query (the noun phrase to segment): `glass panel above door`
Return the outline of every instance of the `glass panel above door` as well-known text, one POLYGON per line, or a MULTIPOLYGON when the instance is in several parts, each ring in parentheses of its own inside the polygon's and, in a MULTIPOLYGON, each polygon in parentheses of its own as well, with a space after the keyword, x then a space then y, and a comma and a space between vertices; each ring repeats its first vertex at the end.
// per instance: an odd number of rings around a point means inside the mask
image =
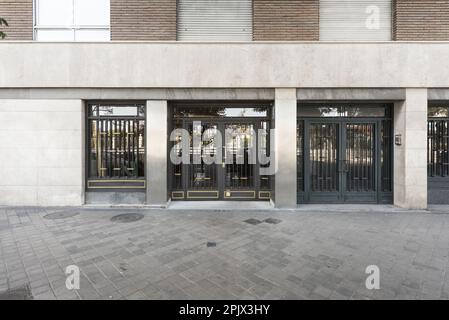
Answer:
POLYGON ((201 117, 224 118, 233 118, 237 117, 250 118, 259 117, 264 118, 268 116, 268 107, 261 106, 259 107, 217 107, 206 107, 202 108, 194 107, 174 107, 174 117, 178 118, 181 117, 201 117))
POLYGON ((89 113, 92 116, 99 116, 103 117, 107 116, 114 117, 120 116, 131 117, 145 117, 145 110, 143 104, 115 105, 95 104, 90 106, 89 113))
POLYGON ((298 109, 298 116, 301 117, 340 117, 341 115, 341 111, 339 107, 323 106, 300 106, 298 109))
POLYGON ((448 118, 449 116, 449 109, 448 105, 433 105, 428 107, 428 117, 431 118, 448 118))
POLYGON ((343 105, 337 104, 302 104, 298 106, 298 117, 347 117, 352 118, 375 117, 379 118, 387 117, 390 113, 390 108, 388 105, 378 104, 347 104, 343 105))

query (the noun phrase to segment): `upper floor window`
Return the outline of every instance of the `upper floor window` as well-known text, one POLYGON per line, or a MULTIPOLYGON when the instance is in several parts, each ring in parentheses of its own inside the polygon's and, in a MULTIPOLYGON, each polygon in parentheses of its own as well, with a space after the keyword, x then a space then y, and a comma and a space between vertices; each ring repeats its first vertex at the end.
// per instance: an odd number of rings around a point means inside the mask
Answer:
POLYGON ((390 41, 392 38, 392 16, 392 0, 320 0, 320 40, 325 41, 390 41))
POLYGON ((178 40, 185 41, 252 41, 252 0, 178 0, 178 23, 177 28, 178 40))
POLYGON ((34 5, 34 39, 40 41, 110 41, 110 0, 35 0, 34 5))

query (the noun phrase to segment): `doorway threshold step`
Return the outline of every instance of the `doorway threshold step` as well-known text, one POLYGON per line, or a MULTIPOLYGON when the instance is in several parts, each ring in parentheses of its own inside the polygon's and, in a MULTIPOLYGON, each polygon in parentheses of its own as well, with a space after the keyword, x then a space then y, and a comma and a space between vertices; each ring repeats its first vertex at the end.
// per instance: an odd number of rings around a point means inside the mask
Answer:
POLYGON ((391 204, 299 204, 296 211, 301 212, 313 212, 340 213, 399 213, 415 211, 418 212, 428 212, 425 210, 414 210, 406 209, 395 206, 391 204))
POLYGON ((273 210, 274 208, 270 202, 266 201, 171 201, 167 209, 172 210, 218 210, 222 211, 245 210, 273 210))

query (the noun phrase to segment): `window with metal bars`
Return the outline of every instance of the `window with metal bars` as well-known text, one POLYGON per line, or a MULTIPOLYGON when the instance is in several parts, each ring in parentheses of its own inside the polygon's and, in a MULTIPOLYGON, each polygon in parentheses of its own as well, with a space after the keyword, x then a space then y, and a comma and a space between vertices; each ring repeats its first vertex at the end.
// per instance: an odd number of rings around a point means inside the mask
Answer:
POLYGON ((87 185, 87 189, 138 189, 145 188, 145 108, 143 103, 89 103, 88 110, 87 128, 88 132, 87 151, 87 166, 88 170, 87 185))
POLYGON ((449 153, 448 155, 449 147, 449 105, 430 105, 428 112, 428 177, 449 177, 449 153))

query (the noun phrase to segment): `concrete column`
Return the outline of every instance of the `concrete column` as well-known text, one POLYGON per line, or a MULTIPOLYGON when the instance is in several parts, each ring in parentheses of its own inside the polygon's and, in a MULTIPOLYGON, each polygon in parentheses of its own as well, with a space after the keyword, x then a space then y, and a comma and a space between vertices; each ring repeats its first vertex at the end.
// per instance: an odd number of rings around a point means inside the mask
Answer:
POLYGON ((279 88, 275 90, 275 159, 276 163, 275 186, 275 206, 278 208, 296 208, 297 204, 297 200, 296 187, 297 183, 296 160, 296 126, 297 118, 296 114, 297 106, 296 89, 279 88))
POLYGON ((427 208, 427 100, 427 89, 406 89, 406 100, 395 103, 394 110, 394 135, 401 135, 402 145, 394 145, 394 204, 399 207, 410 209, 423 209, 427 208))
POLYGON ((167 101, 148 100, 147 103, 146 140, 147 155, 146 156, 146 168, 147 191, 146 202, 148 205, 152 205, 164 207, 167 205, 167 136, 168 132, 167 105, 167 101))

